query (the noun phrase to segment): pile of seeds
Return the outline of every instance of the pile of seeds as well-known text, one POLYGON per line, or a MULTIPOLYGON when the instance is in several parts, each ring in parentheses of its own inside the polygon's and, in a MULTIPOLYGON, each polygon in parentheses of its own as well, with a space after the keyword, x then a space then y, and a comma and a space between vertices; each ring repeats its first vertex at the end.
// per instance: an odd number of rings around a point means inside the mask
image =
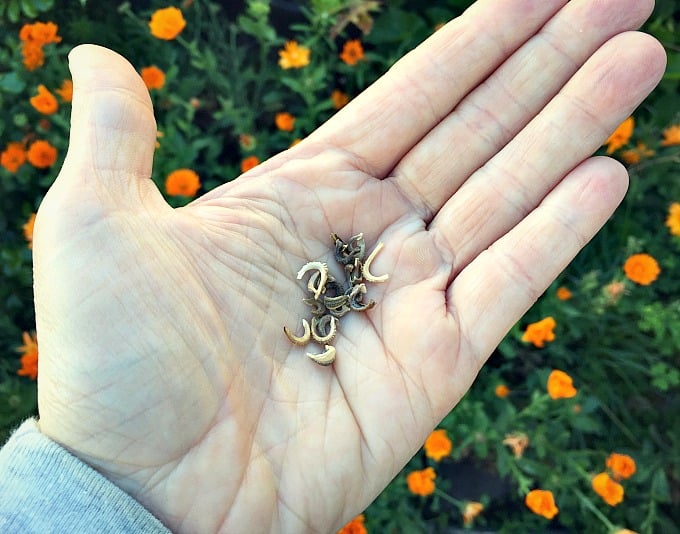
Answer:
POLYGON ((382 242, 378 243, 371 253, 366 258, 366 248, 362 233, 355 235, 345 242, 334 233, 330 235, 334 245, 335 260, 343 267, 345 275, 345 284, 330 276, 327 264, 317 261, 307 263, 297 274, 297 280, 302 279, 307 273, 311 273, 307 285, 310 296, 302 300, 311 308, 311 320, 302 319, 303 332, 302 336, 296 336, 284 325, 284 333, 293 344, 303 346, 314 340, 325 348, 321 353, 306 353, 307 356, 320 365, 330 365, 335 361, 336 349, 331 344, 337 332, 340 318, 352 311, 362 312, 372 308, 376 304, 374 300, 364 300, 367 291, 365 282, 385 282, 389 275, 374 276, 370 271, 370 265, 383 246, 382 242))

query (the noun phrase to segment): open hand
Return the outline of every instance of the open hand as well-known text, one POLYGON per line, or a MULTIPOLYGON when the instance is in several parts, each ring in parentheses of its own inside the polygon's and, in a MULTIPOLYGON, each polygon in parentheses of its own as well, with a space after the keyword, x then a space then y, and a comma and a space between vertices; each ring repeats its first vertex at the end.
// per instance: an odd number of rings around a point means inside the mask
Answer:
POLYGON ((626 170, 613 160, 589 157, 655 86, 664 70, 664 50, 649 36, 632 32, 651 13, 652 0, 481 0, 398 63, 393 69, 303 142, 180 209, 170 209, 150 178, 156 126, 147 90, 132 67, 117 54, 96 46, 80 46, 69 56, 75 86, 70 147, 63 168, 39 210, 34 237, 36 315, 40 352, 39 399, 40 429, 126 490, 177 532, 329 532, 363 510, 421 446, 426 436, 461 398, 498 342, 609 217, 626 191, 626 170), (300 320, 309 315, 304 281, 295 280, 297 271, 309 261, 326 261, 334 272, 331 231, 346 239, 363 231, 367 245, 386 244, 371 266, 375 274, 390 273, 389 281, 368 287, 375 308, 343 317, 335 340, 337 359, 331 367, 317 366, 283 335, 284 324, 299 333, 300 320))

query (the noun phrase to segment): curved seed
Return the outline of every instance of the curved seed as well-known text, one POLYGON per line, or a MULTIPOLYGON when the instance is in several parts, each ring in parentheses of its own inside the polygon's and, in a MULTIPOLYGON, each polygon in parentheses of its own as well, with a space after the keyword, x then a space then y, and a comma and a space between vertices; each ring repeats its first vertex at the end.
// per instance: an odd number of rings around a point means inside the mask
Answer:
POLYGON ((351 237, 347 245, 348 245, 349 253, 352 258, 358 258, 359 260, 363 260, 365 253, 365 242, 363 236, 363 232, 351 237))
POLYGON ((328 277, 328 268, 326 264, 321 262, 316 261, 314 262, 310 262, 303 266, 297 274, 297 279, 300 280, 306 272, 317 269, 320 274, 317 286, 309 289, 314 293, 315 299, 318 299, 321 294, 325 289, 326 282, 328 277))
POLYGON ((321 365, 326 366, 330 365, 335 361, 336 351, 334 347, 330 345, 324 345, 324 352, 317 354, 307 352, 305 355, 317 363, 321 365))
POLYGON ((367 281, 372 282, 383 282, 389 278, 389 274, 385 274, 378 276, 373 275, 370 271, 370 266, 375 257, 384 246, 384 242, 379 242, 363 264, 362 271, 363 276, 367 281))
POLYGON ((311 336, 311 331, 309 323, 306 319, 302 319, 302 322, 304 331, 303 335, 299 337, 294 335, 286 325, 283 329, 285 334, 288 338, 294 345, 303 346, 307 344, 310 340, 311 336))
POLYGON ((324 297, 324 304, 327 309, 333 316, 338 318, 343 316, 350 311, 349 302, 349 297, 344 294, 333 297, 324 297))
POLYGON ((338 322, 337 318, 330 315, 325 315, 320 318, 316 317, 312 319, 311 328, 311 334, 314 340, 322 344, 329 343, 336 336, 338 322))
POLYGON ((316 299, 312 297, 303 299, 303 303, 304 303, 312 308, 311 313, 314 316, 320 316, 325 314, 327 310, 322 301, 316 299))

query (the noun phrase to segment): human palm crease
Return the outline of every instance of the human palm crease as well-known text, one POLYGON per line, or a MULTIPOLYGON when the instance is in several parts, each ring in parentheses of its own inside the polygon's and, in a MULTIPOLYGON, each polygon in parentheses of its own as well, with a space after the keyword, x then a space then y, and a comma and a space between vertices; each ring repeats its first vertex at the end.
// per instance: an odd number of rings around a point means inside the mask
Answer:
POLYGON ((156 126, 147 90, 128 61, 102 47, 80 46, 70 56, 74 93, 70 147, 63 168, 39 210, 34 239, 36 316, 40 348, 39 400, 41 430, 112 479, 177 532, 329 531, 363 510, 420 447, 427 435, 467 391, 484 362, 506 333, 605 222, 626 192, 626 172, 616 161, 590 156, 656 85, 664 69, 663 49, 648 36, 634 31, 651 12, 651 1, 481 0, 397 63, 387 74, 299 144, 181 208, 170 209, 150 179, 156 126), (362 231, 369 249, 381 240, 385 245, 371 267, 375 273, 390 273, 386 283, 369 285, 367 297, 378 302, 372 310, 342 317, 337 331, 335 364, 317 367, 282 332, 284 324, 296 328, 307 314, 304 284, 295 275, 308 261, 325 261, 338 280, 343 274, 333 260, 332 232, 345 239, 362 231))

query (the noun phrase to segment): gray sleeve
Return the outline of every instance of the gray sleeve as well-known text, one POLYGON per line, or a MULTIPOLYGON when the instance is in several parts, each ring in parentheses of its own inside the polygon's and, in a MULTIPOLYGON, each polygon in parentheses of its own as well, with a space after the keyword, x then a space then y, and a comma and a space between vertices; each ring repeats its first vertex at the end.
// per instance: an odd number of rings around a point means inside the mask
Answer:
POLYGON ((138 502, 99 473, 78 459, 39 431, 35 420, 31 419, 23 423, 13 434, 0 452, 0 532, 5 534, 90 533, 170 533, 168 529, 138 502))

